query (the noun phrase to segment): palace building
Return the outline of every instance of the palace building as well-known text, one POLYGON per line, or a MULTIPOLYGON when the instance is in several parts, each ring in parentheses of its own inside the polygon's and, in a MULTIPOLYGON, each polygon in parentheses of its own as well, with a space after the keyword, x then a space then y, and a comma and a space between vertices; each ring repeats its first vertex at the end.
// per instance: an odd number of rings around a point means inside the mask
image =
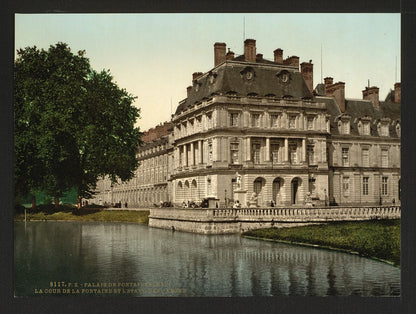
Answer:
MULTIPOLYGON (((121 200, 139 206, 146 206, 163 201, 170 201, 179 206, 183 203, 208 199, 211 207, 231 206, 237 199, 242 206, 310 206, 372 204, 390 204, 400 201, 400 108, 401 84, 397 83, 384 101, 380 101, 377 87, 365 87, 361 100, 345 98, 345 82, 334 82, 329 76, 314 88, 312 61, 299 63, 299 57, 291 56, 284 59, 282 49, 274 50, 274 60, 268 60, 256 52, 256 41, 248 38, 244 43, 244 54, 237 56, 231 51, 227 52, 225 43, 214 43, 214 67, 205 73, 197 72, 192 74, 192 83, 187 89, 187 98, 180 102, 170 123, 164 123, 164 130, 145 142, 138 152, 140 163, 136 178, 127 183, 112 187, 113 193, 119 193, 121 200)), ((96 200, 104 197, 105 193, 98 184, 96 200)))

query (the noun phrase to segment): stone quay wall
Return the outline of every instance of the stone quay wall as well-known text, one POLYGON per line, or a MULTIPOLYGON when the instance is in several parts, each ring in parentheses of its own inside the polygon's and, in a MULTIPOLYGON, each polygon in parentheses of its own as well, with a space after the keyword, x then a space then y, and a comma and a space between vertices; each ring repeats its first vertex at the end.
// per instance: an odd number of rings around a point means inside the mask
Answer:
POLYGON ((339 221, 356 221, 378 219, 399 219, 401 215, 401 206, 362 206, 360 207, 337 207, 315 208, 253 208, 231 209, 192 209, 158 208, 150 209, 149 222, 150 227, 205 234, 221 234, 240 233, 254 229, 274 227, 291 227, 339 221))

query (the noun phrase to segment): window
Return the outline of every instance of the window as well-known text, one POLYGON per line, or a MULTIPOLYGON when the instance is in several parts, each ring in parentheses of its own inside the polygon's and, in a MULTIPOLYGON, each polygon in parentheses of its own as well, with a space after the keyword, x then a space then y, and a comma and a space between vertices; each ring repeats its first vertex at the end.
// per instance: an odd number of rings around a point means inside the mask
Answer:
POLYGON ((239 143, 230 143, 231 162, 233 164, 238 164, 239 162, 239 157, 238 159, 239 153, 239 143))
POLYGON ((368 148, 364 148, 363 150, 362 148, 362 166, 365 167, 369 167, 369 150, 368 148))
POLYGON ((212 113, 208 113, 206 116, 206 126, 208 129, 213 127, 213 124, 212 113))
POLYGON ((342 150, 342 165, 345 166, 349 166, 349 148, 347 147, 343 147, 342 150))
POLYGON ((370 123, 368 122, 364 122, 363 127, 363 135, 370 135, 370 123))
POLYGON ((278 115, 276 114, 272 114, 270 117, 271 127, 278 127, 278 115))
POLYGON ((256 144, 258 143, 252 145, 253 156, 253 160, 254 164, 260 164, 260 144, 256 144))
POLYGON ((361 191, 363 191, 363 195, 368 195, 369 193, 369 177, 363 177, 363 181, 361 182, 363 182, 362 186, 363 190, 361 191))
POLYGON ((230 125, 233 126, 238 126, 238 113, 231 113, 230 116, 230 125))
POLYGON ((212 140, 209 140, 208 143, 208 162, 212 162, 213 158, 213 153, 212 140))
POLYGON ((383 196, 388 195, 388 177, 382 177, 382 187, 381 192, 383 196))
POLYGON ((289 155, 290 161, 292 163, 297 163, 297 148, 296 144, 293 144, 289 145, 289 153, 290 151, 289 155))
POLYGON ((279 150, 279 144, 271 144, 271 159, 273 163, 278 163, 279 161, 279 156, 278 158, 279 150))
POLYGON ((388 136, 389 134, 388 125, 384 124, 382 124, 381 127, 381 136, 388 136))
POLYGON ((313 130, 314 128, 314 117, 310 116, 308 116, 307 119, 307 129, 309 130, 313 130))
POLYGON ((344 196, 348 196, 349 194, 349 177, 345 176, 344 175, 342 182, 342 187, 344 196))
POLYGON ((386 149, 382 149, 381 154, 381 167, 388 167, 388 150, 386 149))
POLYGON ((296 126, 296 116, 292 115, 290 116, 289 117, 289 128, 295 128, 296 126))
POLYGON ((260 125, 260 114, 252 114, 252 127, 259 127, 260 125))
POLYGON ((349 121, 343 121, 342 124, 342 133, 345 134, 350 134, 350 125, 349 121))
POLYGON ((308 145, 307 147, 308 161, 310 165, 314 164, 314 146, 312 145, 308 145))

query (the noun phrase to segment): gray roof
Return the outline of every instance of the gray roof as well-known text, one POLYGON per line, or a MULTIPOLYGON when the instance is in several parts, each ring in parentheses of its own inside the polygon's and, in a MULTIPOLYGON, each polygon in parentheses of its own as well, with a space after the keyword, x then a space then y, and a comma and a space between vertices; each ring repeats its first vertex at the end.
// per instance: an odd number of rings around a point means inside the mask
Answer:
MULTIPOLYGON (((379 108, 374 108, 373 104, 368 100, 346 99, 345 102, 345 111, 343 114, 347 114, 351 116, 351 134, 359 135, 356 121, 361 117, 368 116, 376 120, 383 118, 389 118, 394 121, 401 120, 400 116, 401 110, 401 105, 393 102, 391 97, 387 96, 386 101, 379 101, 379 108)), ((331 125, 331 134, 339 134, 335 119, 342 114, 338 105, 333 97, 322 97, 318 96, 314 98, 318 102, 324 102, 327 106, 328 113, 331 115, 330 121, 331 125)), ((371 126, 371 135, 377 136, 377 126, 372 123, 371 126)), ((391 136, 396 136, 396 129, 391 124, 390 131, 391 136)))
POLYGON ((307 98, 313 98, 300 72, 295 70, 293 67, 281 66, 275 64, 271 65, 264 63, 259 64, 246 62, 227 61, 195 80, 189 95, 177 108, 176 115, 185 108, 216 94, 223 94, 232 93, 238 96, 246 96, 250 94, 261 96, 274 95, 278 98, 288 96, 298 99, 307 98), (290 77, 289 82, 283 83, 280 77, 283 72, 287 72, 290 77), (245 75, 246 71, 251 71, 255 74, 252 79, 247 79, 245 75), (213 74, 215 78, 211 84, 211 77, 213 74))

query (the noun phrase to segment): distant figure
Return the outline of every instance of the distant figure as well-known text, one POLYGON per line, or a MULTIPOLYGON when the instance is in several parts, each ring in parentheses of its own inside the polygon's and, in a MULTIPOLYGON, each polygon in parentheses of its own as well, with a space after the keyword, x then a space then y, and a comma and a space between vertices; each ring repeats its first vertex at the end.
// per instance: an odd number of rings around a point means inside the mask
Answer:
POLYGON ((393 198, 392 203, 393 204, 395 204, 395 198, 393 198))
POLYGON ((236 200, 233 205, 234 210, 235 209, 237 209, 241 208, 241 204, 240 204, 239 200, 236 200))
POLYGON ((275 204, 273 200, 271 200, 270 206, 273 207, 275 207, 275 204))
POLYGON ((186 208, 187 206, 186 202, 184 201, 183 200, 182 207, 182 208, 186 208))

